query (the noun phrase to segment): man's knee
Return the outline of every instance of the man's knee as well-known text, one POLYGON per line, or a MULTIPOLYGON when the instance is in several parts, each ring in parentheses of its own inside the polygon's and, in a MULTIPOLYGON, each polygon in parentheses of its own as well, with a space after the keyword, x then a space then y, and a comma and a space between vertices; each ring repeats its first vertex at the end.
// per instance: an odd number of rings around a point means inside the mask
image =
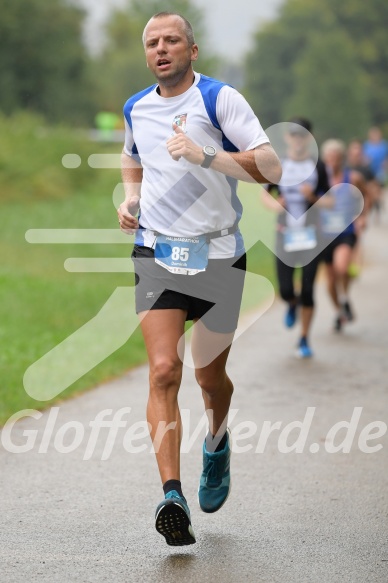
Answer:
POLYGON ((211 398, 215 396, 219 391, 223 391, 227 390, 231 395, 233 392, 233 384, 227 376, 225 372, 223 374, 218 372, 209 372, 202 369, 197 369, 195 373, 196 380, 201 389, 211 398))
POLYGON ((345 263, 338 263, 335 268, 335 273, 336 277, 341 278, 345 277, 347 275, 348 271, 348 265, 345 263))
POLYGON ((153 364, 150 368, 150 374, 151 388, 165 390, 171 388, 178 388, 180 383, 182 372, 182 362, 178 359, 164 359, 153 364))

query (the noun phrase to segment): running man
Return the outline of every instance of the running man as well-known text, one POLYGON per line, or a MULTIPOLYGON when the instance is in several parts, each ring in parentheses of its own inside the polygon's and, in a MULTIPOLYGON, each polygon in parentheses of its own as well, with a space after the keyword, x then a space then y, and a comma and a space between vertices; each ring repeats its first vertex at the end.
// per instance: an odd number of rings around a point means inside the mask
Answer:
POLYGON ((366 159, 369 163, 374 174, 382 186, 385 185, 388 167, 388 142, 384 140, 380 128, 376 127, 371 127, 368 133, 368 140, 364 143, 363 150, 366 159))
POLYGON ((330 296, 337 311, 334 326, 335 331, 340 331, 344 323, 354 320, 354 313, 349 300, 349 287, 351 279, 349 275, 349 269, 352 259, 353 251, 357 242, 357 231, 365 227, 365 219, 369 205, 364 177, 359 172, 345 168, 346 147, 342 141, 333 139, 324 142, 321 149, 322 157, 327 169, 334 199, 334 208, 326 210, 321 210, 323 232, 332 240, 324 250, 323 256, 327 266, 328 290, 330 296), (361 214, 356 220, 352 220, 357 214, 357 208, 360 202, 355 199, 355 189, 350 187, 355 186, 366 200, 361 214))
POLYGON ((133 256, 136 278, 136 306, 149 359, 150 383, 147 416, 165 497, 156 509, 156 528, 170 546, 196 543, 189 508, 182 491, 180 468, 181 419, 177 398, 182 376, 182 341, 186 320, 193 320, 192 352, 196 379, 200 387, 209 422, 209 431, 203 446, 203 466, 198 495, 201 509, 208 513, 216 512, 224 503, 230 491, 230 440, 227 428, 227 418, 234 386, 225 369, 238 318, 246 264, 244 245, 238 226, 242 208, 236 194, 237 180, 265 183, 280 180, 281 165, 252 109, 237 91, 223 83, 194 72, 193 65, 199 54, 190 23, 179 14, 163 12, 152 17, 145 27, 143 38, 147 64, 158 83, 129 98, 124 107, 126 135, 122 159, 122 176, 125 189, 125 200, 118 209, 119 225, 124 232, 136 234, 133 256))
MULTIPOLYGON (((311 358, 313 354, 310 344, 309 337, 314 311, 314 283, 321 255, 316 252, 319 235, 318 227, 319 215, 317 208, 310 208, 330 189, 325 166, 321 160, 316 161, 312 159, 310 149, 312 125, 308 119, 296 117, 291 119, 288 125, 289 130, 285 137, 288 152, 282 162, 283 174, 279 185, 269 185, 267 189, 269 193, 277 192, 276 202, 281 205, 277 223, 276 252, 276 267, 280 296, 288 305, 284 324, 289 328, 293 327, 297 318, 297 312, 300 311, 301 333, 297 348, 297 356, 301 358, 311 358), (301 267, 301 282, 300 291, 296 293, 294 280, 297 267, 301 267)), ((279 212, 279 207, 270 194, 264 192, 263 197, 265 205, 279 212)))

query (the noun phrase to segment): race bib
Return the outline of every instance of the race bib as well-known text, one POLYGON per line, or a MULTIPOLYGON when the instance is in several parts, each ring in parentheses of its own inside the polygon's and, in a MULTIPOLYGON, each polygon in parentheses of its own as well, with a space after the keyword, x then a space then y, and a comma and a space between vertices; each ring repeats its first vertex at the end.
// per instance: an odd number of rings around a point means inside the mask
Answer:
POLYGON ((193 275, 197 273, 205 271, 208 264, 209 244, 204 234, 195 238, 175 237, 160 235, 156 236, 155 253, 155 262, 172 273, 176 274, 193 275))
POLYGON ((326 235, 338 235, 342 233, 348 226, 352 222, 350 217, 343 212, 329 210, 323 209, 325 210, 321 210, 322 232, 326 235))
POLYGON ((316 247, 317 243, 316 231, 315 226, 311 225, 312 226, 300 227, 290 227, 285 230, 284 235, 284 250, 288 252, 295 251, 299 251, 308 250, 312 249, 316 247))

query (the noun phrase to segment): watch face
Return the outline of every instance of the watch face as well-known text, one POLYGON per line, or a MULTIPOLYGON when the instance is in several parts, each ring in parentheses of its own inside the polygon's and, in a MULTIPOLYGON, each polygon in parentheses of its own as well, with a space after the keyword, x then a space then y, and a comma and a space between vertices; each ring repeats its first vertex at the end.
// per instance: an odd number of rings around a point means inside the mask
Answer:
POLYGON ((208 145, 204 147, 204 151, 207 155, 214 156, 216 153, 216 149, 212 146, 208 145))

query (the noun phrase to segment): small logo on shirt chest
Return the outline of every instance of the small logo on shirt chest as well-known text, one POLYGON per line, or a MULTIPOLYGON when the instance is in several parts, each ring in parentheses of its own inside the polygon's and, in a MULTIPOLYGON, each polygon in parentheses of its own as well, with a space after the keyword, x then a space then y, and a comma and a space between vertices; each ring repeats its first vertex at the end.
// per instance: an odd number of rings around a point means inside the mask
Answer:
POLYGON ((173 122, 173 126, 174 124, 181 128, 184 133, 186 133, 187 117, 188 114, 186 113, 182 114, 179 114, 174 117, 173 122))

